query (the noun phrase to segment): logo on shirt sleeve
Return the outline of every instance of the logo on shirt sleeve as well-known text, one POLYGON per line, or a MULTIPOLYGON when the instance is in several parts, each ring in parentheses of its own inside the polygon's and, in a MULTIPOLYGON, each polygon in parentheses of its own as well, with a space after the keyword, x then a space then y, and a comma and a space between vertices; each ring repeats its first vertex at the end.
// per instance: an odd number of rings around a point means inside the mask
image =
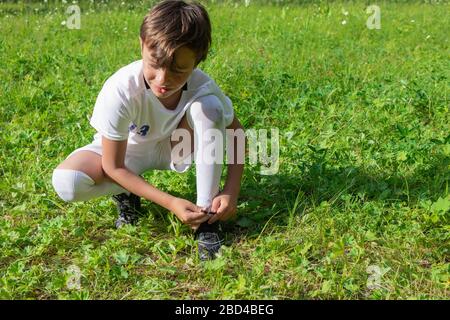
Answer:
POLYGON ((129 127, 129 131, 137 134, 142 136, 146 136, 149 130, 149 125, 142 125, 138 130, 138 126, 136 124, 132 123, 129 127))

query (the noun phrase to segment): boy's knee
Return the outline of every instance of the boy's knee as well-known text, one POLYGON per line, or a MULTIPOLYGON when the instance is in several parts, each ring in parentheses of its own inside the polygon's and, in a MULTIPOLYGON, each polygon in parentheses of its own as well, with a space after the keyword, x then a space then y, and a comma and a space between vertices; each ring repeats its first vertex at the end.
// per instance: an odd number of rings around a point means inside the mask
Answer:
POLYGON ((223 118, 223 104, 217 96, 213 95, 206 95, 208 96, 203 96, 196 99, 191 105, 191 113, 194 120, 201 119, 207 119, 215 123, 221 122, 223 118))
POLYGON ((52 177, 52 184, 56 192, 61 199, 67 202, 73 202, 86 200, 90 198, 90 191, 92 187, 95 183, 88 175, 83 172, 77 170, 65 169, 54 169, 52 177))

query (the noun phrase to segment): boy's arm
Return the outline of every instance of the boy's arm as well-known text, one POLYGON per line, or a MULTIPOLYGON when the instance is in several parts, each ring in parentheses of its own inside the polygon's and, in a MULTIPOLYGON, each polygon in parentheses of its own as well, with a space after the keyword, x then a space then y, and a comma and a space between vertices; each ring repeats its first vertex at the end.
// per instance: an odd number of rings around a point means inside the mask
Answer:
MULTIPOLYGON (((230 162, 227 167, 228 170, 227 177, 223 192, 232 195, 237 200, 240 190, 240 186, 242 174, 243 174, 244 164, 239 164, 238 161, 239 157, 238 156, 239 153, 244 153, 244 161, 245 159, 245 149, 239 146, 236 137, 233 146, 234 150, 233 155, 234 153, 234 159, 230 159, 230 162)), ((245 130, 239 121, 235 115, 232 123, 226 128, 235 130, 240 129, 245 130)))
POLYGON ((171 211, 184 223, 192 225, 197 225, 207 220, 208 216, 201 212, 200 208, 194 204, 184 199, 178 198, 171 195, 156 188, 148 183, 142 178, 125 167, 125 157, 127 145, 127 140, 121 141, 115 141, 102 137, 102 145, 103 149, 102 162, 102 167, 106 175, 116 183, 120 185, 127 190, 132 193, 154 202, 171 211))

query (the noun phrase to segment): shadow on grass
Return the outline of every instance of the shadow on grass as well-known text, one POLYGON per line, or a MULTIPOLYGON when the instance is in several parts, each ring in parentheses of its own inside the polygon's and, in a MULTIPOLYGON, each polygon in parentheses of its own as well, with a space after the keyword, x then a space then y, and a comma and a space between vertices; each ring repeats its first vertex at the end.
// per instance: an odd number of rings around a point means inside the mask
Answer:
POLYGON ((413 207, 426 200, 436 201, 439 197, 444 196, 450 179, 450 173, 448 169, 450 162, 450 158, 442 156, 433 159, 422 169, 405 176, 397 172, 383 174, 371 173, 357 167, 330 168, 325 162, 317 161, 301 167, 299 175, 287 175, 283 173, 272 176, 263 176, 255 171, 246 171, 246 178, 241 190, 239 203, 245 205, 240 210, 240 218, 235 222, 226 224, 228 232, 240 234, 250 237, 259 235, 269 220, 271 225, 287 226, 297 197, 301 196, 301 201, 294 215, 302 214, 304 208, 315 206, 324 201, 331 202, 336 206, 341 205, 348 196, 362 204, 368 201, 379 201, 387 203, 404 203, 411 207, 413 207))
MULTIPOLYGON (((302 214, 304 208, 315 206, 324 201, 331 202, 336 206, 341 205, 345 198, 351 197, 361 204, 368 201, 376 201, 405 203, 412 207, 424 199, 434 201, 445 193, 445 188, 450 179, 450 173, 448 169, 450 158, 442 156, 436 157, 421 169, 407 176, 403 176, 396 172, 381 174, 371 173, 357 167, 350 166, 339 168, 333 168, 323 161, 323 155, 319 152, 312 157, 314 161, 308 164, 300 163, 296 169, 301 174, 295 175, 289 175, 281 172, 272 176, 260 175, 255 168, 246 167, 238 204, 238 210, 239 216, 234 220, 221 224, 228 239, 235 239, 258 236, 267 224, 278 226, 285 226, 289 224, 290 214, 300 193, 302 200, 294 214, 302 214)), ((144 205, 153 213, 161 232, 166 232, 170 223, 165 210, 152 203, 144 205)), ((167 190, 172 194, 195 202, 195 188, 191 188, 187 193, 181 194, 167 190)), ((195 170, 189 170, 188 175, 189 185, 195 186, 195 170)))

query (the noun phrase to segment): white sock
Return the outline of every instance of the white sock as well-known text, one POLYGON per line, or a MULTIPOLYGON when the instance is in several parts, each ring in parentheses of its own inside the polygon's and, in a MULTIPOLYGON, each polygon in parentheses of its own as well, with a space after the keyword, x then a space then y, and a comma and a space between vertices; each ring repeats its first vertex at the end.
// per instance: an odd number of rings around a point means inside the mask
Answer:
POLYGON ((195 137, 195 150, 194 155, 196 163, 196 177, 197 199, 197 205, 206 208, 210 207, 213 199, 218 193, 222 169, 225 131, 222 102, 216 96, 211 95, 200 98, 191 105, 188 114, 188 121, 193 128, 195 137), (218 163, 210 161, 207 164, 203 155, 204 151, 212 150, 213 145, 218 163), (217 129, 221 134, 221 139, 215 139, 213 143, 210 136, 203 134, 210 129, 217 129))

